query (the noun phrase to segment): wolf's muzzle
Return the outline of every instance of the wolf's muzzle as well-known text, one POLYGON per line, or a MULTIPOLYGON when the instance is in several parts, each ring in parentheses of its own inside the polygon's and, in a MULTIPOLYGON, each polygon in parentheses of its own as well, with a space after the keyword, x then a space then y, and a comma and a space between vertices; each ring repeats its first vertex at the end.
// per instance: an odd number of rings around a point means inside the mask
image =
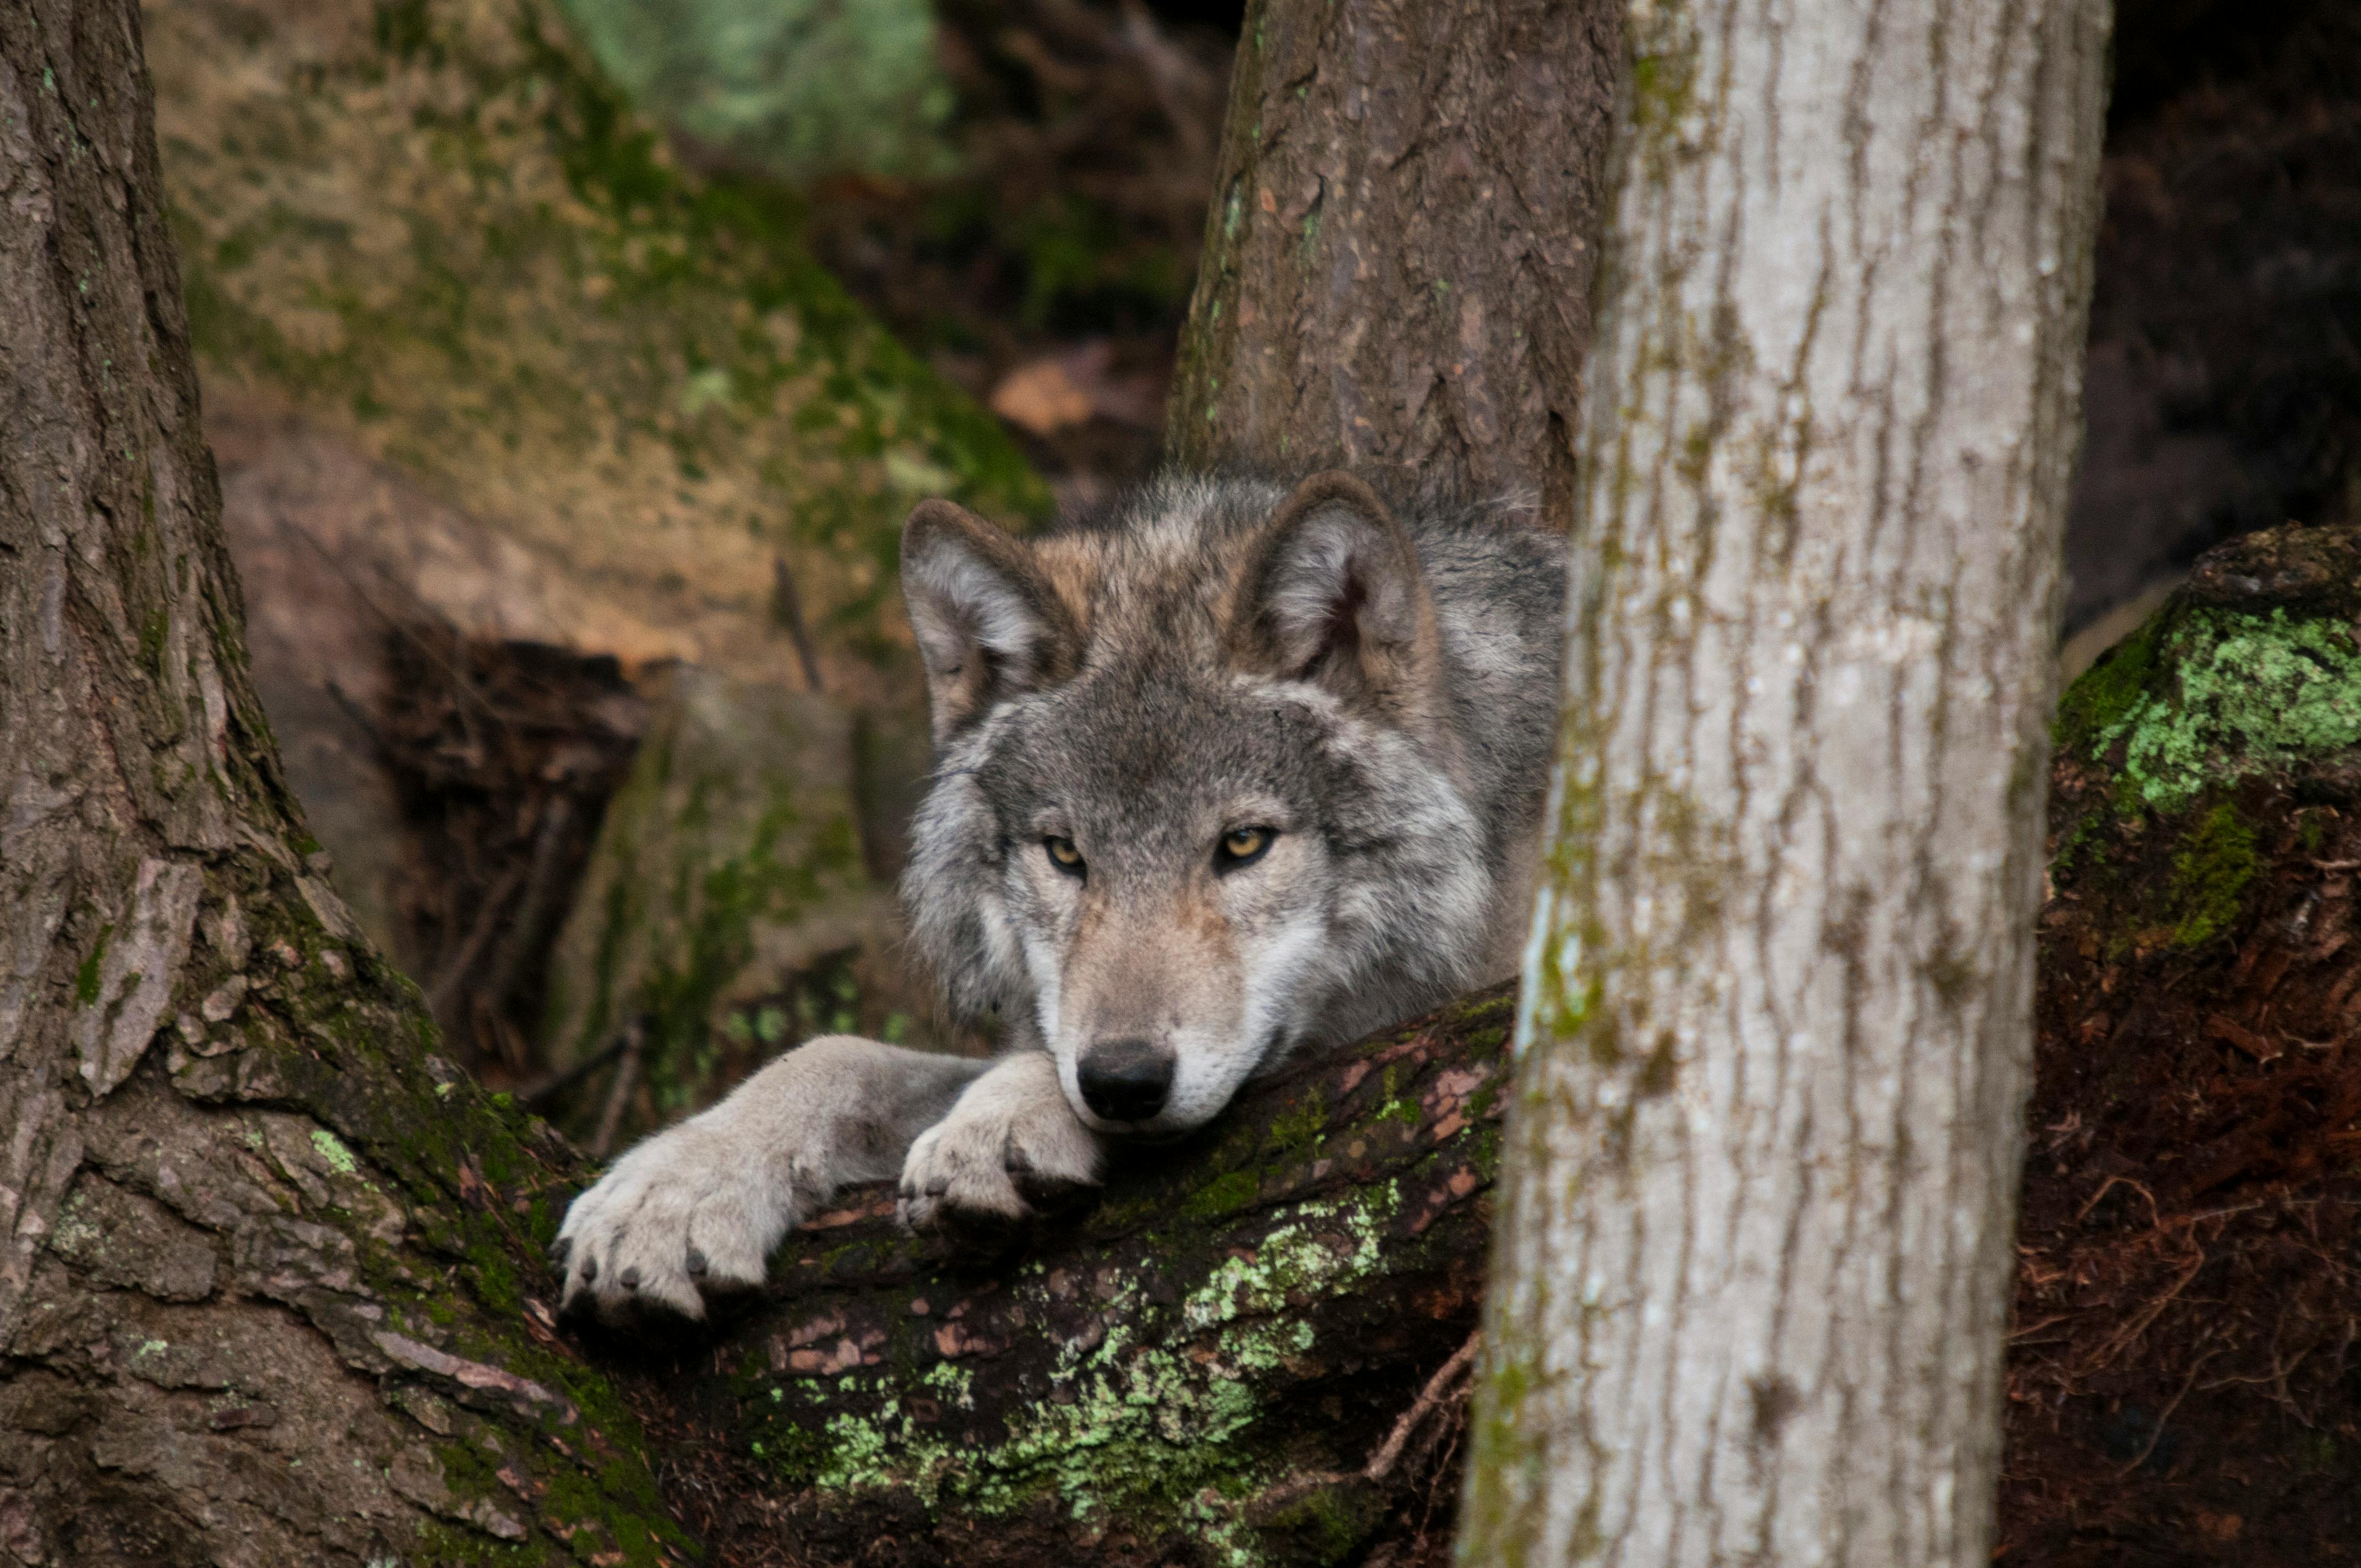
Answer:
POLYGON ((1145 1122, 1158 1115, 1169 1098, 1174 1069, 1173 1058, 1144 1039, 1122 1039, 1092 1045, 1077 1061, 1077 1082, 1084 1102, 1093 1113, 1111 1122, 1145 1122))

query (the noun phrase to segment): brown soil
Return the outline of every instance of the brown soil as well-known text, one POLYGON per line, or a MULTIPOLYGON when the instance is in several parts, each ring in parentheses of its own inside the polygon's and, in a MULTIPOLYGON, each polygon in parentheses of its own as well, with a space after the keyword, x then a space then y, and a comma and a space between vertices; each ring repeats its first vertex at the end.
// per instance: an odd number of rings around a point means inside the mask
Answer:
MULTIPOLYGON (((2115 828, 2097 847, 2112 872, 2068 877, 2043 913, 2037 1078, 2022 1201, 1998 1560, 2048 1565, 2341 1563, 2361 1559, 2361 940, 2356 940, 2356 871, 2361 871, 2361 770, 2250 788, 2235 805, 2255 829, 2262 863, 2235 927, 2193 952, 2142 924, 2137 902, 2178 872, 2169 838, 2115 828)), ((2111 776, 2065 762, 2055 778, 2056 822, 2099 809, 2111 776)))

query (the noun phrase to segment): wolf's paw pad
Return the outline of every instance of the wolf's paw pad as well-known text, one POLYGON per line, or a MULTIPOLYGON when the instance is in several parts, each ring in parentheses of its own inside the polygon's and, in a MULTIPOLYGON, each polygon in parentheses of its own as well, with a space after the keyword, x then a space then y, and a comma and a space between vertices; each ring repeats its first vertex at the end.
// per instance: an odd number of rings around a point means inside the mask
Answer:
POLYGON ((570 1206, 552 1255, 566 1272, 561 1310, 594 1314, 611 1325, 670 1313, 697 1321, 705 1318, 708 1294, 759 1288, 764 1277, 767 1225, 759 1175, 694 1123, 650 1140, 630 1152, 570 1206))
POLYGON ((904 1223, 915 1229, 990 1230, 1023 1220, 1038 1204, 1099 1182, 1101 1152, 1097 1142, 1059 1104, 1007 1115, 955 1109, 950 1117, 924 1132, 913 1144, 905 1163, 896 1212, 904 1223))

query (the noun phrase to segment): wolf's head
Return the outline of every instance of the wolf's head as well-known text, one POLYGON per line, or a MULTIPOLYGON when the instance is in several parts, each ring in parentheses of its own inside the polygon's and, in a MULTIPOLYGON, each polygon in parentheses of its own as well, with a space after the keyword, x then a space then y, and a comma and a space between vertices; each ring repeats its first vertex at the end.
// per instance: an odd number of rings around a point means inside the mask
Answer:
POLYGON ((1432 590, 1411 535, 1367 488, 1345 475, 1323 475, 1293 490, 1246 481, 1164 481, 1143 491, 1104 525, 1022 541, 945 501, 917 508, 902 536, 905 592, 928 679, 939 768, 917 817, 903 893, 914 941, 960 1008, 1037 1025, 1077 1114, 1102 1131, 1175 1135, 1214 1116, 1248 1076, 1303 1042, 1352 1036, 1465 984, 1484 941, 1494 874, 1467 801, 1432 590))

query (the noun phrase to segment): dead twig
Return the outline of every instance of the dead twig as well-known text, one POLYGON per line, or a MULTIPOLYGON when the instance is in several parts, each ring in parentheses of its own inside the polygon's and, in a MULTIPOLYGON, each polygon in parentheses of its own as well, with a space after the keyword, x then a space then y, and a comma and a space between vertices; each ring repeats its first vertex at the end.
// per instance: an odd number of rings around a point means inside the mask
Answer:
POLYGON ((1477 1329, 1430 1379, 1411 1407, 1398 1420, 1389 1436, 1364 1467, 1363 1477, 1372 1482, 1380 1481, 1391 1473, 1411 1436, 1455 1390, 1455 1385, 1466 1374, 1481 1346, 1482 1333, 1477 1329))
POLYGON ((2110 1176, 2075 1214, 2078 1223, 2084 1219, 2113 1187, 2120 1183, 2130 1187, 2147 1200, 2151 1212, 2152 1222, 2158 1230, 2163 1226, 2159 1211, 2152 1192, 2143 1184, 2128 1177, 2117 1175, 2110 1176))
POLYGON ((644 1020, 635 1018, 622 1032, 620 1058, 614 1080, 588 1149, 591 1158, 603 1161, 611 1151, 628 1102, 637 1084, 643 1047, 645 1031, 644 1020))
POLYGON ((2155 1449, 2169 1419, 2191 1390, 2202 1365, 2218 1353, 2217 1349, 2202 1355, 2191 1368, 2180 1387, 2158 1415, 2148 1439, 2136 1457, 2117 1472, 2119 1477, 2127 1476, 2146 1463, 2155 1449))
POLYGON ((2195 1253, 2171 1285, 2149 1302, 2136 1314, 2101 1343, 2088 1362, 2089 1371, 2104 1367, 2134 1342, 2181 1293, 2203 1267, 2207 1258, 2202 1246, 2197 1246, 2195 1253))
POLYGON ((496 1007, 508 998, 524 956, 540 948, 543 931, 555 913, 563 893, 560 883, 566 837, 573 825, 575 804, 571 794, 562 791, 553 795, 538 827, 523 893, 507 937, 497 952, 491 975, 484 990, 496 1007))
POLYGON ((598 1070, 620 1055, 625 1047, 625 1034, 619 1033, 595 1052, 568 1067, 515 1091, 514 1097, 518 1103, 528 1108, 542 1103, 598 1070))
POLYGON ((1412 1404, 1398 1419, 1389 1435, 1357 1473, 1313 1472, 1293 1477, 1254 1500, 1257 1512, 1268 1514, 1315 1491, 1352 1482, 1381 1483, 1394 1471, 1412 1437, 1446 1400, 1465 1396, 1464 1383, 1483 1339, 1479 1329, 1431 1376, 1412 1404))
POLYGON ((522 869, 511 868, 485 897, 465 938, 426 990, 430 1010, 439 1018, 444 1017, 457 991, 497 927, 498 919, 524 877, 522 869))
POLYGON ((785 631, 796 652, 808 690, 817 695, 824 689, 816 647, 807 628, 796 583, 785 557, 774 556, 772 614, 774 622, 785 631))

